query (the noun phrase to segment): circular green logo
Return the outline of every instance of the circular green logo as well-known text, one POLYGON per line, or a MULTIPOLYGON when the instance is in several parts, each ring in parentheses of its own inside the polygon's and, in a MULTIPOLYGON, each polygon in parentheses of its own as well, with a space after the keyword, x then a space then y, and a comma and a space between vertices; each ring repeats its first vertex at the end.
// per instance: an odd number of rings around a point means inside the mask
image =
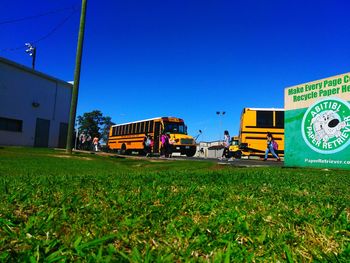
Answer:
POLYGON ((326 154, 332 154, 343 150, 349 145, 350 141, 350 104, 347 102, 338 98, 329 97, 318 101, 308 108, 303 117, 301 131, 305 142, 310 148, 319 153, 326 154))

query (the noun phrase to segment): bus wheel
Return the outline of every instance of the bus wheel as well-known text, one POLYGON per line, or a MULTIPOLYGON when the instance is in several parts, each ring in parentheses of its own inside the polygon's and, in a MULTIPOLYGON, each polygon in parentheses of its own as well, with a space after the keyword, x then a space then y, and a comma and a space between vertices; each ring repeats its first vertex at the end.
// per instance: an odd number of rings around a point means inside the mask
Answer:
POLYGON ((124 144, 123 143, 120 151, 120 154, 125 155, 126 153, 126 145, 124 144))
POLYGON ((242 154, 243 153, 239 150, 235 152, 234 157, 237 159, 241 159, 242 154))
POLYGON ((194 147, 190 149, 186 152, 186 156, 189 157, 193 157, 194 156, 196 152, 196 148, 194 147))

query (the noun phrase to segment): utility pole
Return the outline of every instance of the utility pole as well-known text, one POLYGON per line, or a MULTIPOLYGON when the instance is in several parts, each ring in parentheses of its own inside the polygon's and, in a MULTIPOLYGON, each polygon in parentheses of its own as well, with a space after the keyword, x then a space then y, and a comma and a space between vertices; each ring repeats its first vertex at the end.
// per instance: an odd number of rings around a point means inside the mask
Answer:
POLYGON ((76 60, 74 76, 74 82, 73 86, 71 103, 70 114, 68 129, 66 149, 66 152, 70 154, 72 153, 72 143, 74 127, 76 115, 77 104, 78 98, 78 94, 80 78, 81 63, 82 57, 83 46, 85 26, 85 21, 87 5, 87 0, 82 0, 82 4, 80 22, 78 41, 77 47, 76 60))

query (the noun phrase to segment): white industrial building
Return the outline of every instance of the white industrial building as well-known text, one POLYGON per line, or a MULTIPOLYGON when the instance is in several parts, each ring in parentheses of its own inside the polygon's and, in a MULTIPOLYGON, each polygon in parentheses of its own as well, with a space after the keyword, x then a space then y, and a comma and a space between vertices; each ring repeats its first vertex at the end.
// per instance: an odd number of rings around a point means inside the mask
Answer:
POLYGON ((70 107, 72 92, 72 84, 44 74, 27 67, 6 59, 0 57, 0 145, 30 146, 41 147, 59 147, 64 148, 66 144, 70 107))
POLYGON ((197 151, 195 157, 206 158, 218 158, 222 156, 223 150, 224 149, 223 142, 221 141, 214 141, 210 142, 200 142, 197 147, 197 151))

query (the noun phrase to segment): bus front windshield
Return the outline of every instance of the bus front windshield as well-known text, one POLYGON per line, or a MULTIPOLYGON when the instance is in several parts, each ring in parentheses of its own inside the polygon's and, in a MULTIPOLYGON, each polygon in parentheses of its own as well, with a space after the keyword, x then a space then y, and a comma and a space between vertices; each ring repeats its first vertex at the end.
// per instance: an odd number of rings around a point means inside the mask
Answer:
POLYGON ((232 139, 231 144, 231 145, 235 146, 233 145, 239 145, 239 141, 237 140, 232 139))
POLYGON ((168 122, 166 123, 164 123, 164 131, 167 132, 173 133, 186 134, 186 125, 185 127, 184 123, 168 122))

